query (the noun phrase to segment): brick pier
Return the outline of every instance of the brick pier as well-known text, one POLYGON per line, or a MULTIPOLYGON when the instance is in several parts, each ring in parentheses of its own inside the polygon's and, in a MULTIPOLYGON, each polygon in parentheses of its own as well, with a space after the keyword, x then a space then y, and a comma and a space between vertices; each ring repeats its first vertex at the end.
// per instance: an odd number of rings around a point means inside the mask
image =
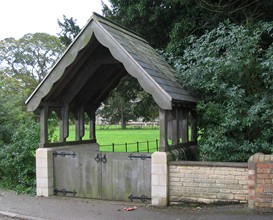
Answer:
POLYGON ((248 177, 249 181, 249 198, 248 205, 249 203, 249 208, 254 209, 258 211, 265 212, 273 211, 273 155, 254 154, 256 155, 251 156, 248 162, 249 169, 249 173, 248 177))

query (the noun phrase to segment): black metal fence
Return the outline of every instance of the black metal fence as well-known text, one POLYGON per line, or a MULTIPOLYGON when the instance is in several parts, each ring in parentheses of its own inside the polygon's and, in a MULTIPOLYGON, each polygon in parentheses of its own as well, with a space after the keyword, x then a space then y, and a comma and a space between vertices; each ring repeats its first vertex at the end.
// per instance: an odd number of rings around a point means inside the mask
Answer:
POLYGON ((149 152, 147 153, 152 152, 158 151, 159 147, 159 140, 155 139, 157 140, 152 141, 148 141, 140 142, 128 143, 118 144, 114 143, 107 145, 100 145, 100 151, 105 152, 149 152))

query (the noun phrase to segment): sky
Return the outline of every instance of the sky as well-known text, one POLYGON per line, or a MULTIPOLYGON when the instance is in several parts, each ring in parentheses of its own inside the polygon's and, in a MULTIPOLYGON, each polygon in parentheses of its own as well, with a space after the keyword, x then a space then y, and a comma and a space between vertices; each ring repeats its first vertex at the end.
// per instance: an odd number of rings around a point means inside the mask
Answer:
MULTIPOLYGON (((0 40, 10 37, 17 39, 28 33, 44 32, 52 35, 56 35, 61 31, 57 23, 58 18, 61 22, 64 14, 68 18, 72 17, 77 20, 77 24, 82 28, 86 24, 88 20, 92 15, 93 12, 98 12, 96 13, 102 14, 101 0, 1 0, 0 5, 0 40)), ((109 6, 111 5, 107 0, 102 0, 109 6)))

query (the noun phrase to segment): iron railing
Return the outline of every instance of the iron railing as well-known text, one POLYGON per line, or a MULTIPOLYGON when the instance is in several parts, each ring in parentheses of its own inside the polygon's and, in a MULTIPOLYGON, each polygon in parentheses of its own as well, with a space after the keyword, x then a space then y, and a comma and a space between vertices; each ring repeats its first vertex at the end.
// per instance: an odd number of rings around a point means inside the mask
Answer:
POLYGON ((159 147, 159 140, 155 139, 157 140, 152 141, 148 141, 140 142, 139 141, 132 143, 126 143, 118 144, 114 143, 106 145, 100 145, 100 151, 105 152, 149 152, 147 153, 151 152, 158 151, 159 147))

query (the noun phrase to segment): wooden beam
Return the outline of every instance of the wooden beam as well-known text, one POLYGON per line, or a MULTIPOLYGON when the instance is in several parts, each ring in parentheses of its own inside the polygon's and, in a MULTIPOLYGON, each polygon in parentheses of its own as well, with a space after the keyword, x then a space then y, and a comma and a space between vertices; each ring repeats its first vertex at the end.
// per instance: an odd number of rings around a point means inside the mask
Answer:
POLYGON ((172 144, 174 145, 178 145, 179 143, 179 115, 178 108, 173 108, 172 112, 171 110, 173 116, 172 127, 172 144))
POLYGON ((65 142, 69 135, 69 107, 68 105, 64 105, 61 109, 57 110, 55 110, 58 116, 59 120, 59 141, 61 142, 65 142))
POLYGON ((108 96, 112 89, 116 87, 120 80, 126 73, 125 69, 120 65, 106 65, 101 68, 98 70, 102 72, 95 77, 90 79, 85 85, 80 92, 75 98, 76 100, 75 104, 78 105, 94 105, 99 104, 108 96), (100 82, 102 83, 97 83, 95 82, 100 82))
POLYGON ((66 103, 70 103, 74 98, 80 91, 91 76, 97 71, 100 66, 99 64, 95 65, 94 65, 91 63, 85 67, 77 76, 71 83, 71 85, 69 85, 69 88, 65 93, 63 98, 63 102, 66 103))
POLYGON ((85 107, 81 106, 77 109, 75 116, 76 132, 76 141, 81 141, 85 133, 84 122, 84 108, 85 107))
POLYGON ((100 44, 97 40, 95 36, 93 35, 90 40, 90 42, 86 45, 84 49, 80 50, 75 60, 67 67, 66 68, 60 80, 57 81, 51 89, 47 97, 50 97, 51 101, 53 99, 58 99, 61 95, 63 91, 65 88, 82 67, 92 54, 99 48, 100 44))
POLYGON ((45 106, 40 109, 40 147, 44 147, 44 145, 48 143, 48 106, 45 106))
POLYGON ((159 117, 160 133, 160 142, 159 151, 161 152, 165 152, 167 151, 168 143, 168 136, 167 138, 168 132, 168 118, 167 111, 160 108, 159 111, 159 117))
POLYGON ((86 61, 78 71, 74 78, 75 79, 72 79, 68 86, 70 87, 63 93, 64 97, 63 98, 64 103, 70 103, 81 90, 88 81, 101 66, 102 64, 109 63, 121 63, 114 59, 109 50, 109 49, 104 47, 100 45, 94 52, 86 61), (106 59, 105 61, 104 63, 104 59, 106 59), (110 62, 108 61, 111 60, 110 62))
POLYGON ((179 127, 178 112, 177 108, 173 107, 173 109, 167 111, 168 117, 168 139, 171 139, 172 141, 172 145, 176 145, 179 144, 179 127))
POLYGON ((182 133, 182 143, 185 143, 189 141, 188 134, 188 113, 189 113, 188 109, 182 109, 181 114, 182 112, 181 117, 181 121, 182 125, 181 123, 182 133))
POLYGON ((89 139, 92 140, 96 140, 96 135, 95 128, 96 124, 95 123, 95 114, 96 108, 92 108, 88 111, 87 112, 89 119, 89 128, 90 130, 89 135, 89 139))

